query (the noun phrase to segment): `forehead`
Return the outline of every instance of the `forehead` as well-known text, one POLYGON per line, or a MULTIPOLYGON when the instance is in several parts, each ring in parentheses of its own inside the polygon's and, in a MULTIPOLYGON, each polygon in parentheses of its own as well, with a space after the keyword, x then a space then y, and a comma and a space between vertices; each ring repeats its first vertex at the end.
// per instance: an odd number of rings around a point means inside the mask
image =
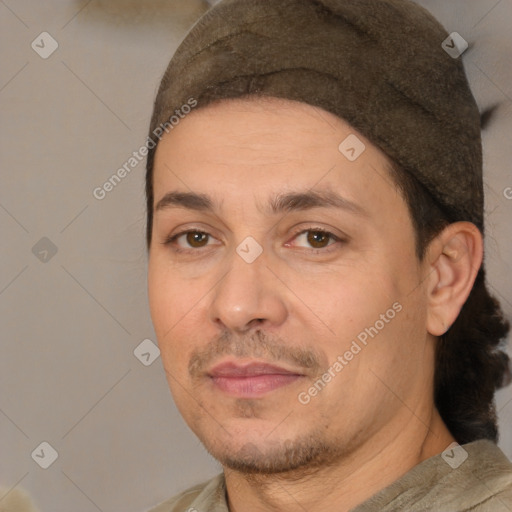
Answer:
MULTIPOLYGON (((156 151, 154 171, 155 206, 169 190, 208 192, 220 199, 227 196, 240 201, 256 197, 260 191, 263 198, 282 191, 330 189, 342 192, 346 199, 353 202, 373 202, 377 206, 386 195, 396 202, 397 191, 389 171, 391 162, 383 152, 342 119, 327 111, 304 103, 272 97, 223 100, 194 110, 161 139, 156 151)), ((260 200, 258 209, 265 211, 260 200)))

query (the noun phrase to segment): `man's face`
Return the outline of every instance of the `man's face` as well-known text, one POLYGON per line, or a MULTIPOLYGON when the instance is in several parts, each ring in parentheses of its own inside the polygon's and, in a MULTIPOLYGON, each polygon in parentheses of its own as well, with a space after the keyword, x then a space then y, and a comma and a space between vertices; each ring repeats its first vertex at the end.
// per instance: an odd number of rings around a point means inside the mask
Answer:
POLYGON ((184 419, 214 457, 229 467, 249 471, 271 472, 321 464, 382 439, 383 433, 404 428, 426 431, 424 421, 414 413, 431 399, 433 344, 426 330, 425 270, 415 256, 414 232, 407 207, 390 176, 386 156, 341 119, 317 107, 275 99, 228 100, 194 111, 160 141, 155 157, 154 179, 155 210, 148 274, 150 309, 170 389, 184 419), (299 198, 286 200, 285 195, 314 193, 341 197, 337 205, 299 198), (353 133, 366 145, 364 151, 354 160, 358 150, 351 138, 339 150, 339 145, 353 133), (210 197, 211 208, 190 194, 210 197), (159 202, 170 192, 180 193, 164 202, 159 202))

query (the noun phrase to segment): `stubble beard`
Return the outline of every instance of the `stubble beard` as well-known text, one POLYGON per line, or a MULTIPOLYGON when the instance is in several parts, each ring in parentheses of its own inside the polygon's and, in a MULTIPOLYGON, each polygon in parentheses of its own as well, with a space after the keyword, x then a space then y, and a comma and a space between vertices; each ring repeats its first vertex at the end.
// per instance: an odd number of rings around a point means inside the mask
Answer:
MULTIPOLYGON (((236 446, 237 441, 235 436, 233 443, 227 440, 213 439, 202 433, 198 436, 208 452, 225 467, 248 476, 261 477, 272 475, 284 477, 290 479, 301 478, 308 474, 314 473, 321 468, 327 468, 338 464, 340 460, 351 451, 346 449, 347 444, 341 440, 329 439, 326 434, 327 429, 317 426, 307 433, 298 434, 284 439, 276 439, 279 432, 271 432, 267 437, 257 441, 247 440, 240 448, 236 446)), ((238 404, 237 410, 239 417, 250 418, 256 417, 253 405, 249 400, 242 404, 238 404)))

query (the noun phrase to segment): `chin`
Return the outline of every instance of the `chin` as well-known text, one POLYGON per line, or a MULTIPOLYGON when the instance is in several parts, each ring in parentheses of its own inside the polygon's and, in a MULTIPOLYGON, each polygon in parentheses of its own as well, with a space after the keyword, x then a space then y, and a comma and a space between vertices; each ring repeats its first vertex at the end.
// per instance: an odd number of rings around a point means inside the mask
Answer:
MULTIPOLYGON (((339 445, 335 440, 324 439, 321 432, 314 432, 307 435, 297 435, 276 440, 276 433, 269 430, 270 436, 260 428, 258 432, 252 431, 248 428, 233 436, 227 435, 222 439, 209 437, 209 439, 199 436, 208 452, 224 466, 238 472, 247 474, 262 475, 304 472, 313 470, 317 467, 323 467, 338 458, 342 454, 339 445)), ((275 431, 275 423, 272 424, 275 431)))

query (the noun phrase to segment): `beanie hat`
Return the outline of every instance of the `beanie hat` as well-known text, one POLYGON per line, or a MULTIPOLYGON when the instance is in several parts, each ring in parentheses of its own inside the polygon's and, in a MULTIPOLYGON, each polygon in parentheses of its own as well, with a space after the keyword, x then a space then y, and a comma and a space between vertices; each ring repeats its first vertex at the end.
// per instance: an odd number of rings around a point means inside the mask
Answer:
MULTIPOLYGON (((483 195, 480 115, 468 83, 460 56, 449 49, 457 50, 456 41, 427 10, 409 0, 223 0, 204 14, 190 30, 175 53, 163 77, 156 97, 149 135, 151 139, 174 127, 169 118, 190 111, 191 104, 200 108, 216 100, 252 95, 266 95, 304 102, 324 109, 345 120, 420 182, 448 214, 451 221, 466 220, 475 223, 483 232, 483 195)), ((148 153, 148 173, 151 175, 156 143, 148 153)))

